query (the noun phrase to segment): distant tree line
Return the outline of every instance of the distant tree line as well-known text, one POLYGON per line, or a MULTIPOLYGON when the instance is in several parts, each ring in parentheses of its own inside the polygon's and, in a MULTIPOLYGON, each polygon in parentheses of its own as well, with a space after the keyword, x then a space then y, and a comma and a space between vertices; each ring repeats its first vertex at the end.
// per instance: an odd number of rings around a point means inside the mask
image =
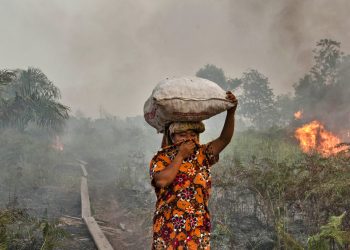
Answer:
POLYGON ((241 78, 230 78, 226 76, 224 70, 212 64, 207 64, 196 73, 197 76, 208 79, 215 82, 225 90, 232 90, 238 93, 239 102, 238 115, 245 121, 246 125, 258 129, 266 129, 275 126, 284 126, 293 124, 293 113, 299 110, 303 112, 303 121, 309 121, 312 119, 320 119, 333 129, 344 129, 345 125, 350 123, 350 56, 343 53, 340 49, 340 43, 336 41, 328 39, 323 39, 316 43, 316 47, 313 51, 314 57, 314 63, 309 72, 299 79, 299 81, 293 85, 294 90, 294 94, 289 94, 275 95, 270 85, 269 79, 256 69, 250 69, 242 74, 241 78))

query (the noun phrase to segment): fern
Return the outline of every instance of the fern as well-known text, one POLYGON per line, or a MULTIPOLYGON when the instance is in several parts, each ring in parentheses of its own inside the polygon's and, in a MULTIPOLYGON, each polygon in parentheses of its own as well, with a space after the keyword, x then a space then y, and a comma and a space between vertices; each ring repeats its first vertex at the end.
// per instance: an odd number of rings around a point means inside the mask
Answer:
POLYGON ((345 212, 339 216, 332 216, 329 221, 329 223, 323 226, 320 227, 321 231, 320 233, 315 235, 308 238, 308 249, 326 250, 329 248, 329 244, 332 239, 338 246, 344 246, 344 244, 349 243, 350 243, 350 232, 348 231, 342 231, 341 228, 342 223, 343 219, 345 216, 346 212, 345 212))

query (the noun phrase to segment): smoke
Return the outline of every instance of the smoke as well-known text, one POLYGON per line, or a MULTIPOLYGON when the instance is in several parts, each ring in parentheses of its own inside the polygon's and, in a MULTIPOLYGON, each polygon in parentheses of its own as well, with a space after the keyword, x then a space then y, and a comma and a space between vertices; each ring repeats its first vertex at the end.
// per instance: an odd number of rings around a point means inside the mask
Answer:
POLYGON ((272 43, 276 45, 276 49, 284 51, 289 61, 295 63, 295 68, 288 72, 297 74, 301 77, 303 72, 311 67, 312 63, 312 53, 311 48, 315 47, 316 42, 322 38, 329 38, 343 43, 342 49, 349 50, 348 43, 350 36, 342 33, 350 27, 350 20, 344 17, 350 8, 350 3, 347 1, 324 1, 326 0, 316 1, 289 0, 283 2, 280 7, 274 23, 271 27, 272 43))
POLYGON ((3 0, 0 12, 0 27, 2 31, 3 43, 0 49, 1 68, 24 68, 31 66, 40 67, 56 85, 62 90, 63 102, 88 115, 97 116, 101 105, 109 113, 120 116, 138 115, 142 113, 143 104, 158 81, 168 76, 194 75, 199 68, 208 63, 214 64, 224 69, 228 76, 238 77, 249 68, 254 68, 268 76, 273 87, 277 93, 284 93, 292 90, 291 86, 307 71, 312 63, 312 50, 319 39, 326 37, 342 42, 342 50, 350 51, 349 17, 350 3, 345 0, 325 1, 327 0, 311 1, 293 0, 281 1, 275 0, 261 1, 231 0, 147 1, 138 0, 132 1, 57 0, 53 1, 35 0, 27 1, 11 0, 3 0))

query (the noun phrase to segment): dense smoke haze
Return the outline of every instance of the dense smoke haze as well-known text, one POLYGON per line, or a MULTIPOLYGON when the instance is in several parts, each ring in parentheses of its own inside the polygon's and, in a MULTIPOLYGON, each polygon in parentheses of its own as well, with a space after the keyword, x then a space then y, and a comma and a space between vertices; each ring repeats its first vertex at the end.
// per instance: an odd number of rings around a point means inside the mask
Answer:
MULTIPOLYGON (((350 0, 344 0, 140 0, 0 0, 0 249, 95 249, 103 234, 114 249, 156 249, 165 249, 167 244, 176 248, 207 249, 210 240, 211 249, 320 249, 350 249, 350 160, 350 0), (224 89, 233 89, 238 99, 238 106, 204 121, 206 131, 199 135, 197 129, 186 125, 178 131, 175 123, 171 145, 161 149, 163 136, 144 120, 143 107, 157 83, 164 78, 194 75, 214 81, 224 89), (98 237, 92 237, 91 225, 99 227, 98 237), (199 143, 180 142, 185 138, 199 143)), ((178 110, 179 118, 194 114, 178 110)), ((212 107, 197 113, 204 114, 214 112, 212 107)), ((228 93, 227 99, 235 103, 235 97, 228 93)), ((149 117, 160 119, 155 110, 149 117)), ((213 106, 211 99, 205 102, 206 107, 213 106)))
POLYGON ((74 1, 16 0, 1 0, 0 21, 2 43, 0 49, 0 68, 20 68, 25 69, 29 66, 40 68, 62 91, 62 102, 72 107, 73 112, 80 110, 88 116, 98 116, 101 107, 110 114, 124 117, 142 114, 143 104, 150 94, 155 84, 161 79, 168 76, 194 75, 199 68, 208 63, 214 64, 223 69, 229 77, 240 77, 243 72, 250 68, 257 69, 268 77, 276 93, 285 93, 292 90, 292 85, 309 70, 312 64, 312 50, 319 39, 328 38, 341 42, 341 49, 348 54, 350 50, 350 20, 348 16, 350 2, 346 0, 327 1, 323 0, 312 1, 292 0, 283 1, 275 0, 261 1, 231 0, 214 1, 206 0, 174 1, 106 1, 78 0, 74 1))

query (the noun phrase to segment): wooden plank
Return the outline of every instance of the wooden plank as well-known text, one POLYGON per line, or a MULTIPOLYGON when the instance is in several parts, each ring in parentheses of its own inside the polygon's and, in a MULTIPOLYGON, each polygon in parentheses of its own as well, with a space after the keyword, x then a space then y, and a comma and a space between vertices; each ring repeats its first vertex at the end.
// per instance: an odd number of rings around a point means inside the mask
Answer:
POLYGON ((88 175, 87 171, 85 167, 85 165, 81 164, 80 164, 83 174, 84 177, 87 177, 88 175))
MULTIPOLYGON (((83 175, 81 178, 81 214, 82 218, 87 226, 90 233, 96 245, 99 250, 113 250, 113 248, 108 241, 96 221, 91 215, 90 201, 89 197, 87 179, 88 174, 85 167, 87 164, 86 162, 79 160, 78 161, 83 173, 83 175)), ((113 232, 110 228, 108 228, 112 232, 108 232, 111 234, 113 232)))
MULTIPOLYGON (((72 216, 68 215, 62 215, 62 218, 67 218, 69 219, 82 221, 82 218, 72 216)), ((102 224, 106 224, 107 222, 99 220, 94 219, 96 220, 96 221, 99 225, 102 224)), ((101 225, 100 227, 102 227, 101 225)))
POLYGON ((108 241, 104 234, 99 227, 97 223, 93 217, 85 217, 83 218, 94 241, 96 245, 99 250, 113 250, 113 248, 109 242, 108 241))
POLYGON ((87 165, 87 162, 81 160, 77 160, 80 164, 87 165))
POLYGON ((81 177, 81 203, 82 209, 81 214, 82 218, 89 217, 91 216, 90 202, 89 197, 87 181, 87 178, 85 177, 81 177))
POLYGON ((62 217, 66 217, 67 218, 81 221, 83 219, 81 218, 67 215, 62 215, 62 217))

